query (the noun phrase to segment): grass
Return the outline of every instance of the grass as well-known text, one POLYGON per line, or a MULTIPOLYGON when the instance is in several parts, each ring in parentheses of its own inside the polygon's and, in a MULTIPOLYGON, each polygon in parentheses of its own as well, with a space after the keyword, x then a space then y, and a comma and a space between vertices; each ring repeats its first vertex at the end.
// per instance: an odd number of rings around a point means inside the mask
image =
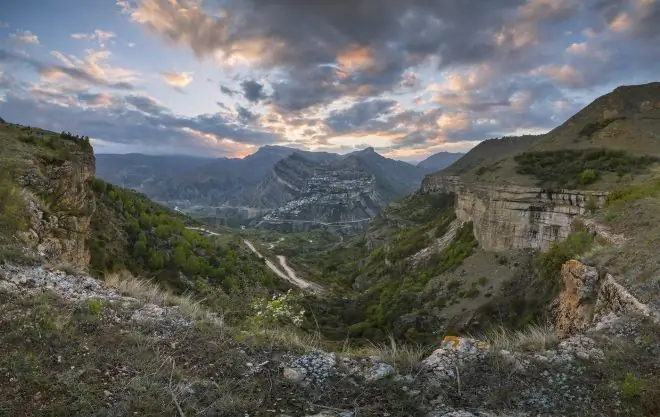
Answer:
POLYGON ((124 271, 122 272, 110 274, 105 277, 106 284, 117 289, 123 295, 133 297, 145 303, 152 304, 170 306, 177 306, 184 315, 195 318, 207 317, 208 314, 201 301, 188 294, 179 295, 163 290, 156 282, 135 277, 129 273, 124 271))
MULTIPOLYGON (((193 328, 170 328, 167 322, 135 322, 128 319, 139 305, 105 304, 99 312, 94 301, 71 304, 51 294, 28 298, 19 298, 0 291, 0 389, 4 394, 0 399, 0 414, 59 416, 83 415, 100 417, 124 415, 157 416, 268 416, 275 410, 288 415, 308 415, 310 410, 337 409, 350 410, 363 417, 388 414, 394 417, 402 417, 421 412, 418 408, 428 400, 413 399, 402 391, 402 383, 388 379, 368 384, 355 385, 353 378, 330 376, 322 393, 284 380, 279 366, 281 355, 297 354, 286 345, 265 346, 237 342, 221 327, 211 323, 197 322, 193 328)), ((290 334, 279 333, 289 341, 290 334)))
POLYGON ((388 343, 371 344, 356 351, 362 356, 374 356, 386 363, 393 365, 398 372, 403 375, 417 375, 422 369, 422 360, 430 354, 429 348, 417 344, 409 344, 397 342, 395 338, 390 335, 388 338, 388 343))
POLYGON ((502 350, 513 351, 524 351, 537 352, 546 350, 555 347, 558 343, 558 339, 554 327, 548 323, 541 325, 531 325, 522 330, 513 330, 503 327, 494 328, 486 332, 481 339, 486 341, 494 351, 498 351, 502 350))

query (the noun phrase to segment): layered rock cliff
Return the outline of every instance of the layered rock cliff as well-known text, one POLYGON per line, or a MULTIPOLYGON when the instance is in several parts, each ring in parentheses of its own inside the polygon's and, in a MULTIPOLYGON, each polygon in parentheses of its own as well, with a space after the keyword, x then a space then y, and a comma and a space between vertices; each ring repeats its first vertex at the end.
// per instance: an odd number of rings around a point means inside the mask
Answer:
POLYGON ((454 193, 456 197, 456 215, 458 220, 473 223, 475 236, 485 250, 500 251, 514 249, 545 249, 553 243, 565 239, 571 231, 571 223, 576 216, 584 213, 588 202, 599 205, 603 203, 607 193, 599 191, 561 190, 552 190, 535 187, 505 186, 463 182, 459 176, 428 176, 422 184, 421 193, 454 193))
POLYGON ((40 207, 35 200, 29 198, 29 229, 25 236, 30 244, 49 262, 70 264, 85 269, 91 260, 87 240, 91 218, 94 211, 94 200, 91 191, 91 182, 94 176, 94 157, 91 151, 80 151, 71 153, 71 159, 60 163, 40 166, 33 166, 23 180, 27 189, 35 189, 38 194, 45 191, 55 196, 54 200, 50 203, 50 210, 40 207))
POLYGON ((15 234, 22 246, 46 262, 71 265, 83 269, 87 268, 90 260, 90 255, 87 241, 90 230, 90 223, 95 207, 91 186, 95 170, 95 159, 92 148, 86 139, 13 125, 3 125, 2 129, 9 145, 0 162, 4 174, 8 175, 19 191, 23 204, 21 227, 15 234))

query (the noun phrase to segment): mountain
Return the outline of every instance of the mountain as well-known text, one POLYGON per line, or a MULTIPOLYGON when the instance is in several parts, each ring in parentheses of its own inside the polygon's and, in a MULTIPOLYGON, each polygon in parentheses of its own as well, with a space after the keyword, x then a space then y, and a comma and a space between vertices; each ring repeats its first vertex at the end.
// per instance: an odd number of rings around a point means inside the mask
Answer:
POLYGON ((255 187, 240 194, 241 203, 253 207, 262 207, 271 209, 258 223, 259 227, 275 228, 282 231, 309 230, 310 228, 327 227, 348 231, 357 229, 369 219, 377 215, 381 208, 394 199, 412 192, 418 188, 424 171, 407 163, 393 160, 380 156, 371 147, 339 158, 334 158, 328 163, 319 162, 308 158, 304 153, 296 153, 277 163, 269 175, 255 187))
POLYGON ((144 191, 148 190, 155 195, 168 186, 168 181, 172 181, 196 169, 199 169, 212 162, 212 158, 167 155, 157 156, 138 154, 96 154, 97 176, 113 184, 128 188, 144 191))
POLYGON ((343 156, 325 152, 311 152, 276 146, 264 146, 256 152, 241 159, 235 158, 205 159, 173 156, 115 155, 100 155, 98 159, 100 177, 117 184, 143 192, 155 200, 204 218, 220 218, 228 224, 240 223, 260 218, 270 211, 279 209, 279 213, 269 217, 270 221, 289 218, 290 208, 306 202, 316 201, 316 207, 304 209, 305 215, 298 215, 289 220, 316 222, 356 221, 373 217, 383 205, 396 198, 417 190, 426 171, 407 163, 383 157, 370 148, 343 156), (170 164, 175 165, 172 170, 167 168, 170 164))
POLYGON ((440 152, 430 156, 417 164, 417 167, 421 168, 430 173, 436 172, 447 167, 451 165, 465 155, 464 153, 440 152))

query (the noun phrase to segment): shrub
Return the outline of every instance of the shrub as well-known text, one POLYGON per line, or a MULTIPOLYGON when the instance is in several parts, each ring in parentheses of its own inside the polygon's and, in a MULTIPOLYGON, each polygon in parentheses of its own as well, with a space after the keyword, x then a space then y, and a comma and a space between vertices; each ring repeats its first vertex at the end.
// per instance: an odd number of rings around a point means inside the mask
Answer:
POLYGON ((624 380, 620 385, 621 393, 624 399, 628 400, 632 400, 641 397, 644 387, 644 381, 635 377, 632 372, 628 372, 624 380))
POLYGON ((542 281, 551 282, 558 281, 556 278, 563 264, 575 256, 583 254, 591 248, 594 238, 590 233, 583 231, 578 231, 570 234, 566 240, 552 245, 548 251, 539 253, 536 258, 537 266, 539 270, 539 274, 542 281))
POLYGON ((597 172, 592 169, 585 169, 585 170, 581 172, 579 176, 579 180, 580 184, 585 185, 586 185, 590 184, 594 182, 598 179, 598 175, 597 172))

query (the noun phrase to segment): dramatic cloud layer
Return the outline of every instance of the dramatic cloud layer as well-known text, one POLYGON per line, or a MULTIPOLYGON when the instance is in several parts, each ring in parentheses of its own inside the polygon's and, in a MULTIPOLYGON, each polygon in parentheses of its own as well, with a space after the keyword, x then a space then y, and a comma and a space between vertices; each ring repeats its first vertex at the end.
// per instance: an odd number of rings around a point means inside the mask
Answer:
MULTIPOLYGON (((265 143, 284 143, 298 147, 345 151, 368 143, 391 156, 416 160, 439 150, 465 150, 484 139, 497 136, 545 131, 559 124, 586 103, 618 85, 653 81, 660 69, 660 0, 474 0, 452 1, 406 0, 343 0, 316 2, 297 0, 117 0, 114 11, 122 20, 121 26, 100 12, 93 33, 67 33, 65 21, 57 28, 67 38, 87 46, 74 54, 57 51, 38 52, 38 26, 8 33, 6 46, 0 55, 6 93, 0 106, 4 118, 12 102, 42 121, 50 111, 59 117, 57 124, 69 119, 109 149, 113 143, 159 152, 170 150, 191 153, 244 154, 265 143), (37 80, 26 78, 20 68, 29 68, 37 74, 37 80), (173 72, 167 68, 185 68, 194 72, 173 72), (20 45, 27 45, 36 50, 22 50, 20 45)), ((29 8, 14 5, 14 15, 29 15, 29 8)))

